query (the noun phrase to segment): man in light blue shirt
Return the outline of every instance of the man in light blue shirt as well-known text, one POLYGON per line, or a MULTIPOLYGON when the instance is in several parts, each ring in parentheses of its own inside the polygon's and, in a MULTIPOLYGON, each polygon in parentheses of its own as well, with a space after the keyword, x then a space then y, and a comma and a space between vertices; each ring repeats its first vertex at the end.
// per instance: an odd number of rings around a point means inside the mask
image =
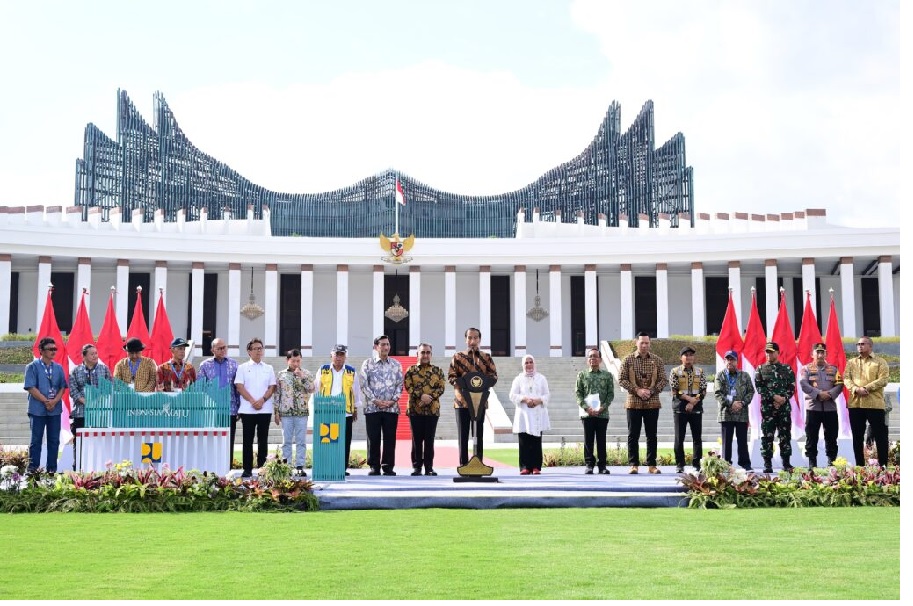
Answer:
POLYGON ((68 385, 63 367, 54 361, 58 348, 54 338, 44 337, 39 342, 40 358, 27 365, 25 371, 24 389, 28 392, 28 415, 30 420, 31 432, 28 469, 29 474, 36 472, 39 465, 42 442, 46 432, 47 440, 47 457, 46 472, 56 474, 60 438, 62 405, 61 400, 68 385))

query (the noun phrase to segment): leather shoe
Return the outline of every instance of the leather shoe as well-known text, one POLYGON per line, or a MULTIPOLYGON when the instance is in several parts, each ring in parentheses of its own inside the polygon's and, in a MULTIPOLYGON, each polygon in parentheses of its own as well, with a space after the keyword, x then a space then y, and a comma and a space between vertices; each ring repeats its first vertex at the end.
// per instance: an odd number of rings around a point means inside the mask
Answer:
POLYGON ((367 475, 372 476, 378 476, 381 474, 380 469, 375 468, 370 471, 369 471, 367 475))
POLYGON ((384 476, 395 476, 397 475, 395 471, 391 469, 387 470, 384 470, 383 473, 384 476))
POLYGON ((584 473, 587 475, 592 475, 594 472, 594 468, 592 467, 587 467, 584 473))
POLYGON ((535 468, 532 470, 532 474, 535 475, 539 475, 541 474, 541 470, 539 468, 535 468))
POLYGON ((639 473, 639 469, 637 465, 635 465, 630 467, 628 474, 637 474, 639 473))
POLYGON ((651 474, 659 474, 662 472, 655 466, 650 466, 647 471, 651 474))
POLYGON ((350 476, 350 474, 347 470, 345 473, 345 476, 350 476))
POLYGON ((425 471, 425 475, 428 476, 437 476, 438 474, 437 472, 432 469, 428 469, 425 471))
POLYGON ((520 475, 530 475, 530 470, 526 468, 522 468, 520 472, 520 475))
POLYGON ((606 468, 600 468, 598 471, 599 474, 604 475, 609 475, 610 473, 610 471, 606 468))
POLYGON ((412 473, 411 472, 411 476, 418 476, 422 475, 422 473, 420 469, 414 469, 412 473))
POLYGON ((676 473, 684 473, 684 466, 677 466, 676 469, 676 473))

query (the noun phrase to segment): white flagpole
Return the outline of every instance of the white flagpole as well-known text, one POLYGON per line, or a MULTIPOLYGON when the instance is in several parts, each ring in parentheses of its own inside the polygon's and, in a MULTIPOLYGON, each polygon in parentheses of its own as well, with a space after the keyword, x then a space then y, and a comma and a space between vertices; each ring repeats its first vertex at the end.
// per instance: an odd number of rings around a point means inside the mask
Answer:
POLYGON ((395 217, 395 229, 394 234, 398 234, 399 205, 400 205, 397 199, 397 187, 399 183, 398 175, 395 180, 394 191, 394 195, 395 217))

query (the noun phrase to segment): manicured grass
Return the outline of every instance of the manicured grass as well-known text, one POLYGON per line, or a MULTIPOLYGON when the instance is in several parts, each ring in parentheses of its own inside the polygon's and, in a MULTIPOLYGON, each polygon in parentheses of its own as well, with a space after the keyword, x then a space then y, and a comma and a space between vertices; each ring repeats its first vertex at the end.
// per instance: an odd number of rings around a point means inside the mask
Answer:
POLYGON ((6 515, 0 523, 5 549, 0 599, 713 599, 899 599, 900 508, 742 510, 618 509, 337 511, 300 514, 94 514, 6 515))

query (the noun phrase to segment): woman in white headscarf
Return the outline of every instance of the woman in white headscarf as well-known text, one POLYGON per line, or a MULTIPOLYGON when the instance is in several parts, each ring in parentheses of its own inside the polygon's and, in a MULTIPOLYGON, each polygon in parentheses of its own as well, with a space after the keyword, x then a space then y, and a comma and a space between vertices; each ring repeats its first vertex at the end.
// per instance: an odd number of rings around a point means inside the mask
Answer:
POLYGON ((520 475, 540 474, 542 465, 542 433, 550 428, 547 406, 550 395, 546 378, 535 370, 535 361, 532 355, 525 355, 522 359, 523 370, 513 381, 509 396, 515 407, 515 414, 512 432, 518 434, 519 448, 520 475))

